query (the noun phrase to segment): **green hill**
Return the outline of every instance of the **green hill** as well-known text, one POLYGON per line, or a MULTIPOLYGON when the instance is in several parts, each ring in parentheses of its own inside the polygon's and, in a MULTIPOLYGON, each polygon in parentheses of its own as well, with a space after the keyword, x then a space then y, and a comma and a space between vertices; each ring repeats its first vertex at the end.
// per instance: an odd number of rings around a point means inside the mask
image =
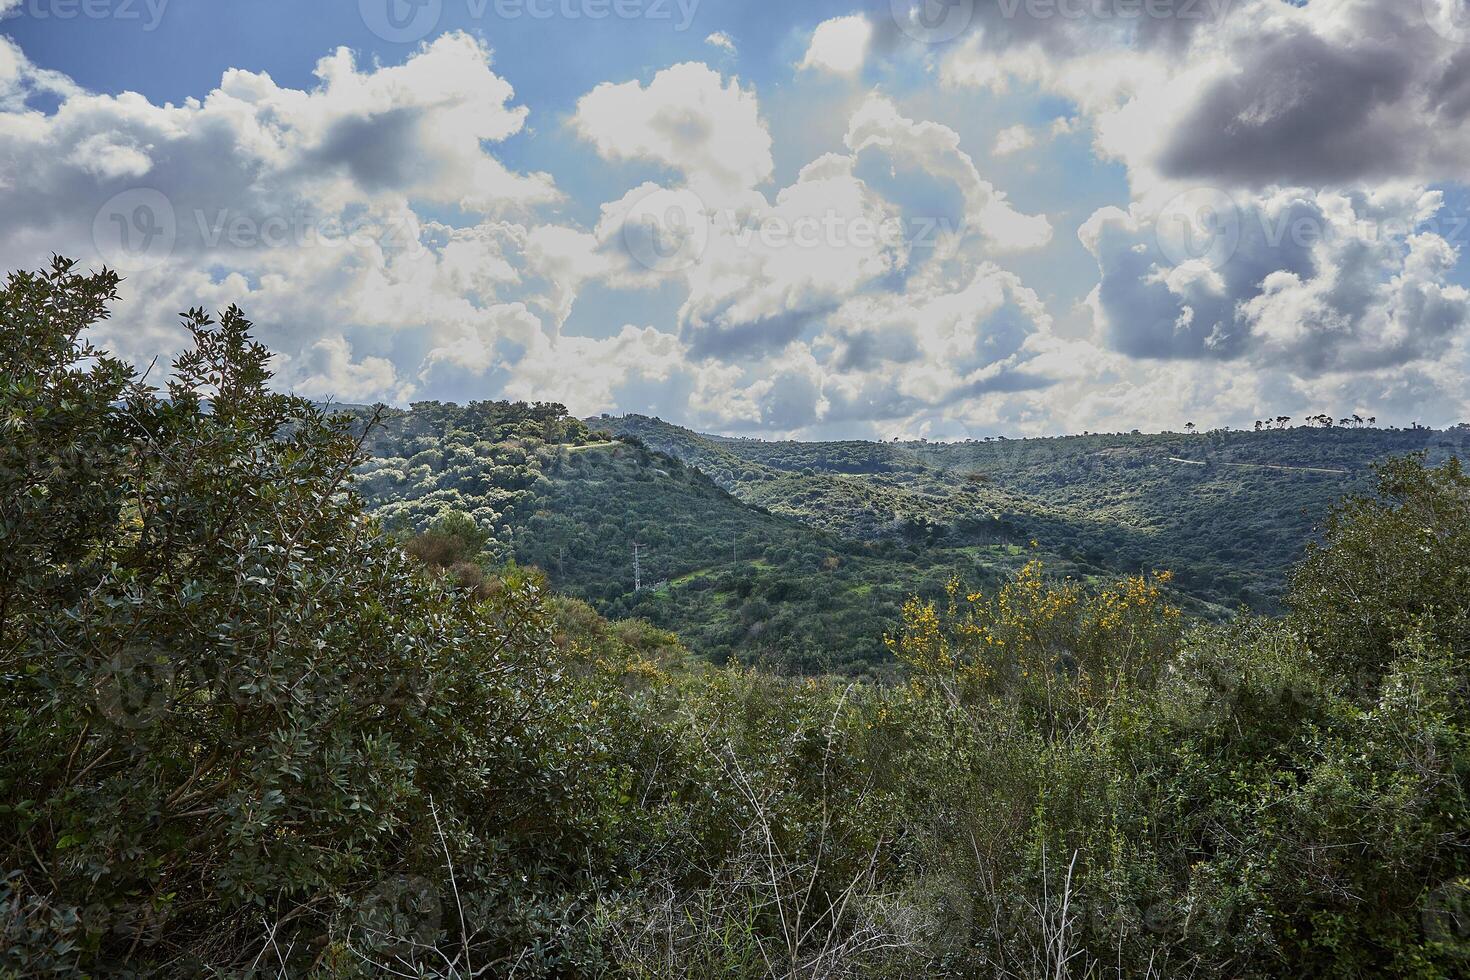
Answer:
POLYGON ((1330 506, 1346 494, 1367 488, 1373 464, 1394 456, 1424 450, 1435 463, 1452 454, 1470 457, 1470 427, 1449 430, 1298 427, 1265 431, 1102 435, 950 443, 778 442, 706 436, 643 415, 589 419, 594 428, 631 436, 702 468, 742 499, 853 539, 921 540, 932 549, 1035 541, 1040 551, 1081 569, 1170 568, 1180 591, 1217 613, 1244 605, 1266 612, 1278 610, 1288 573, 1330 506))
MULTIPOLYGON (((485 402, 462 406, 422 402, 409 411, 388 411, 366 445, 374 458, 358 471, 358 492, 387 525, 404 533, 423 530, 442 512, 465 512, 492 535, 492 557, 540 567, 557 590, 592 603, 604 616, 641 618, 676 632, 695 651, 716 662, 738 660, 784 671, 888 674, 892 665, 883 638, 897 627, 904 600, 915 594, 937 598, 953 576, 971 587, 996 585, 1033 555, 1024 533, 999 521, 1002 496, 970 483, 956 504, 975 525, 962 540, 942 541, 917 523, 893 534, 854 532, 854 524, 834 517, 851 511, 854 523, 868 520, 860 501, 875 491, 858 480, 813 484, 811 490, 835 497, 831 507, 813 498, 804 511, 785 505, 779 510, 728 492, 705 472, 626 435, 614 440, 565 415, 560 406, 485 402), (634 545, 639 554, 635 589, 634 545)), ((1101 569, 1042 551, 1042 556, 1058 572, 1090 577, 1101 569)), ((779 469, 758 467, 774 487, 788 478, 779 469)), ((717 446, 702 461, 718 474, 720 456, 717 446)))
POLYGON ((359 492, 386 524, 405 533, 422 530, 442 512, 465 512, 491 535, 492 558, 540 567, 557 590, 592 603, 606 617, 643 619, 677 633, 694 651, 716 662, 735 660, 792 671, 887 674, 892 663, 882 637, 894 631, 907 597, 939 598, 951 577, 971 588, 992 588, 1033 557, 1053 574, 1088 581, 1142 569, 1174 571, 1174 599, 1192 614, 1221 619, 1242 605, 1273 612, 1316 523, 1342 494, 1365 488, 1372 463, 1411 450, 1456 450, 1470 431, 1291 429, 1246 433, 1111 435, 956 443, 776 442, 710 436, 639 415, 578 421, 554 404, 484 402, 461 406, 431 402, 387 413, 366 444, 373 457, 359 472, 359 492))

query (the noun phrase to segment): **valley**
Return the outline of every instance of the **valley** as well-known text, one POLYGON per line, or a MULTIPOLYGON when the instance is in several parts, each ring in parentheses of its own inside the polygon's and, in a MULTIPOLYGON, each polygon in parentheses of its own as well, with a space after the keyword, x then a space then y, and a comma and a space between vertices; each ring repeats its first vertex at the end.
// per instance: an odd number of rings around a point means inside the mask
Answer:
POLYGON ((1137 571, 1170 571, 1172 600, 1199 619, 1225 620, 1240 610, 1278 613, 1289 573, 1335 501, 1368 487, 1375 462, 1422 450, 1433 460, 1465 450, 1470 430, 1300 428, 1179 434, 1092 434, 1059 438, 978 440, 954 443, 768 441, 707 435, 644 415, 571 419, 559 405, 485 402, 462 406, 425 402, 387 415, 367 446, 375 458, 360 470, 360 492, 391 529, 420 530, 444 510, 466 513, 491 534, 492 557, 541 568, 555 589, 588 602, 609 619, 638 618, 674 632, 697 654, 716 663, 741 662, 780 672, 889 676, 893 664, 883 638, 894 630, 907 597, 938 598, 952 578, 968 590, 992 589, 1034 558, 1053 576, 1090 583, 1137 571))

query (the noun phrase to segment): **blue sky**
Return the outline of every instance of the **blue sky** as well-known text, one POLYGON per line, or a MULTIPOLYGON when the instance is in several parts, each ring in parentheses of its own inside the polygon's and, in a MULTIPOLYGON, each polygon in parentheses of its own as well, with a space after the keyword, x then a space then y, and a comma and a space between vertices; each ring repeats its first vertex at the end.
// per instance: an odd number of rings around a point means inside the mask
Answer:
POLYGON ((970 436, 1251 423, 1256 417, 1325 413, 1440 425, 1470 418, 1470 269, 1465 155, 1470 146, 1470 36, 1455 0, 1410 4, 1379 0, 1150 0, 1053 0, 768 4, 715 0, 250 0, 0 0, 0 262, 34 267, 53 249, 126 272, 123 302, 100 338, 141 363, 177 347, 179 308, 240 302, 274 350, 281 387, 351 401, 506 397, 561 401, 578 413, 640 411, 716 431, 773 436, 970 436))

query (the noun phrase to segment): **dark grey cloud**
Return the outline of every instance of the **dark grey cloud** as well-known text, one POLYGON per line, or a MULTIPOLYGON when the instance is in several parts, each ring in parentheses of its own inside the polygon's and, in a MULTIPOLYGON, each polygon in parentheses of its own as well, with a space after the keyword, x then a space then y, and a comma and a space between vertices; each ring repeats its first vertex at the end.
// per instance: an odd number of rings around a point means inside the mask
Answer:
POLYGON ((1446 122, 1463 123, 1470 114, 1470 45, 1466 45, 1450 59, 1442 76, 1431 84, 1428 94, 1428 104, 1438 118, 1446 122))
POLYGON ((835 308, 835 304, 829 303, 816 307, 798 307, 753 320, 734 319, 725 312, 685 325, 682 334, 691 355, 697 358, 711 358, 723 360, 736 360, 766 357, 782 350, 808 327, 835 308))
POLYGON ((979 42, 985 49, 996 51, 1034 44, 1050 55, 1065 57, 1082 55, 1108 44, 1129 44, 1141 50, 1182 51, 1199 31, 1216 29, 1239 8, 1253 2, 1281 5, 1287 0, 891 0, 873 4, 868 15, 874 26, 873 48, 880 55, 925 42, 942 46, 979 42), (917 31, 923 37, 917 40, 909 29, 915 11, 925 15, 917 31), (924 24, 936 29, 931 34, 924 24))
POLYGON ((896 330, 866 329, 848 332, 843 335, 833 360, 834 366, 843 371, 871 371, 885 363, 913 361, 922 356, 916 339, 912 334, 896 330))
POLYGON ((1340 184, 1389 178, 1452 179, 1466 174, 1465 151, 1470 148, 1462 122, 1470 108, 1470 48, 1453 44, 1431 30, 1418 2, 1375 0, 1353 5, 1347 29, 1322 34, 1307 20, 1273 34, 1254 33, 1237 41, 1232 51, 1233 71, 1204 90, 1184 117, 1172 128, 1158 162, 1161 173, 1174 178, 1212 180, 1247 186, 1340 184))
POLYGON ((1034 371, 1022 368, 1004 370, 993 375, 978 379, 956 389, 947 396, 944 403, 949 406, 978 396, 995 393, 1005 393, 1010 394, 1031 391, 1043 390, 1056 384, 1057 380, 1034 371))
POLYGON ((1239 220, 1240 245, 1217 272, 1224 287, 1218 290, 1209 278, 1195 282, 1180 296, 1159 275, 1173 265, 1161 251, 1151 228, 1139 233, 1115 223, 1104 228, 1095 248, 1100 274, 1098 296, 1106 316, 1107 340, 1114 349, 1134 357, 1157 359, 1231 359, 1247 352, 1250 333, 1241 321, 1239 305, 1260 295, 1263 281, 1272 272, 1287 271, 1309 279, 1316 273, 1310 247, 1288 236, 1278 243, 1270 241, 1272 228, 1287 227, 1300 218, 1321 225, 1325 217, 1316 205, 1299 200, 1279 219, 1263 221, 1254 213, 1239 220))
POLYGON ((361 186, 372 191, 396 190, 408 187, 423 179, 420 128, 425 115, 420 107, 404 106, 369 115, 341 119, 329 127, 316 151, 310 156, 310 164, 343 169, 361 186))

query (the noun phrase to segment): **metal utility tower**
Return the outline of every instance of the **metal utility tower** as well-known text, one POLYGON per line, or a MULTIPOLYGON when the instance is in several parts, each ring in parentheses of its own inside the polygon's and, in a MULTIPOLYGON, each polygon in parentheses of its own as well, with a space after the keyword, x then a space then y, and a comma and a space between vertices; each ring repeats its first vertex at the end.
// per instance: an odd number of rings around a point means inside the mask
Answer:
POLYGON ((633 548, 633 555, 635 586, 635 592, 641 591, 641 545, 635 541, 633 548))

